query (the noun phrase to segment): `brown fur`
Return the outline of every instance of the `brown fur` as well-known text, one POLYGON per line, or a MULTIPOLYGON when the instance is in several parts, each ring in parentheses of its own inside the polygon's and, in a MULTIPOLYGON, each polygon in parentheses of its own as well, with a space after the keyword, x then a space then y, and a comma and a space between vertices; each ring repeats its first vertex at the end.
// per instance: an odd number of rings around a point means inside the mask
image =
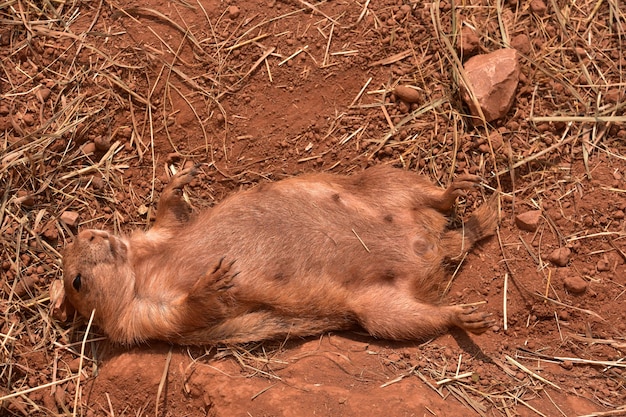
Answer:
POLYGON ((467 307, 439 305, 440 285, 446 280, 445 262, 462 257, 477 241, 493 233, 496 223, 495 211, 488 203, 477 209, 461 230, 448 230, 446 217, 458 195, 478 182, 477 176, 462 176, 445 191, 413 173, 387 167, 376 167, 352 176, 320 174, 292 178, 234 194, 220 204, 193 217, 181 196, 181 188, 193 178, 194 170, 187 170, 174 177, 161 196, 154 227, 146 233, 138 232, 126 238, 95 230, 82 231, 64 252, 64 281, 67 297, 80 313, 89 317, 93 309, 95 321, 114 342, 133 343, 156 338, 182 344, 233 343, 318 334, 325 331, 347 329, 359 324, 373 336, 392 339, 423 339, 455 326, 480 334, 493 324, 489 316, 467 307), (79 291, 72 285, 79 275, 79 291))

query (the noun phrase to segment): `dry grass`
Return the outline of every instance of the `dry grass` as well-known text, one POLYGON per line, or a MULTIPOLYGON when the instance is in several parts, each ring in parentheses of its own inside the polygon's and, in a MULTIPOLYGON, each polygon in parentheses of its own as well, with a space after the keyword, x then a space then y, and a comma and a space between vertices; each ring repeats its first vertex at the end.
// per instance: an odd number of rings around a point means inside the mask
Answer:
MULTIPOLYGON (((345 48, 337 42, 335 31, 359 30, 362 39, 378 39, 386 7, 377 7, 369 1, 349 6, 345 14, 327 15, 322 5, 302 1, 275 17, 238 24, 222 15, 215 21, 199 2, 173 2, 170 15, 149 7, 126 8, 114 2, 61 2, 9 0, 0 3, 0 33, 3 51, 0 66, 0 107, 7 111, 0 137, 0 215, 2 271, 0 282, 0 411, 18 415, 82 415, 86 409, 81 403, 83 382, 97 373, 97 339, 88 340, 89 331, 79 324, 69 328, 49 317, 48 284, 61 276, 59 250, 77 229, 61 220, 65 211, 79 214, 79 227, 105 226, 119 232, 149 225, 165 156, 158 154, 157 138, 166 138, 180 163, 203 161, 229 181, 230 189, 282 174, 263 169, 265 161, 281 158, 270 156, 253 161, 239 161, 229 153, 231 116, 220 104, 246 87, 254 74, 266 71, 269 79, 301 54, 312 58, 317 66, 331 71, 349 59, 362 64, 365 59, 358 44, 345 48), (283 39, 276 22, 312 12, 314 29, 325 36, 323 59, 317 61, 305 43, 277 49, 269 42, 283 39), (173 128, 181 99, 191 110, 200 145, 182 147, 173 128), (143 25, 158 42, 149 44, 133 37, 143 25), (186 11, 205 17, 202 30, 186 21, 186 11), (169 26, 178 36, 164 38, 154 27, 169 26), (44 370, 30 364, 52 363, 44 370), (228 171, 217 162, 230 161, 228 171), (78 357, 78 368, 69 364, 78 357)), ((419 43, 405 34, 401 49, 390 35, 382 50, 390 53, 375 57, 368 68, 416 66, 411 71, 395 72, 386 82, 367 80, 348 107, 338 112, 315 141, 333 143, 310 154, 304 145, 295 164, 307 164, 346 154, 323 168, 345 173, 378 160, 414 169, 445 185, 456 172, 467 171, 482 175, 494 191, 502 194, 502 209, 513 207, 517 198, 532 204, 556 195, 558 200, 572 190, 573 179, 560 180, 559 163, 582 158, 591 179, 590 155, 602 153, 612 160, 624 160, 623 147, 612 142, 625 123, 626 13, 618 1, 567 3, 550 0, 546 17, 528 12, 526 3, 514 9, 497 2, 432 3, 429 9, 412 6, 432 28, 435 38, 419 43), (457 43, 462 26, 475 28, 487 50, 510 45, 516 35, 526 33, 532 41, 522 60, 529 80, 518 97, 518 108, 530 114, 515 115, 508 124, 470 127, 458 96, 458 84, 466 82, 457 43), (401 113, 389 100, 390 91, 399 83, 420 86, 425 103, 401 113), (458 161, 459 154, 472 155, 483 144, 479 157, 458 161)), ((556 384, 536 374, 524 352, 519 358, 503 357, 496 385, 484 385, 474 378, 478 365, 450 364, 442 354, 419 364, 396 364, 399 376, 384 387, 415 375, 443 397, 452 395, 479 415, 513 415, 517 406, 545 416, 528 401, 548 394, 544 387, 556 384)), ((220 356, 232 357, 249 373, 279 380, 276 370, 289 364, 261 348, 228 348, 220 356)), ((624 367, 623 362, 580 358, 542 357, 545 361, 567 362, 609 371, 624 367)), ((602 339, 572 335, 568 340, 586 353, 586 346, 604 344, 624 353, 624 338, 602 339)), ((590 234, 567 236, 552 222, 550 227, 565 244, 603 236, 590 234)), ((591 315, 596 313, 553 299, 554 293, 527 293, 557 305, 591 315)), ((510 265, 510 244, 499 242, 509 278, 524 287, 510 265)), ((531 254, 550 289, 549 271, 528 245, 531 254)), ((620 414, 624 406, 605 400, 602 404, 620 414)), ((610 234, 614 247, 623 241, 624 235, 610 234)), ((292 142, 314 144, 304 133, 292 142)), ((614 374, 624 391, 623 372, 614 374)), ((154 411, 159 415, 161 386, 154 411)), ((208 188, 204 194, 219 194, 218 188, 208 188)), ((474 194, 466 200, 467 207, 474 204, 474 194)))

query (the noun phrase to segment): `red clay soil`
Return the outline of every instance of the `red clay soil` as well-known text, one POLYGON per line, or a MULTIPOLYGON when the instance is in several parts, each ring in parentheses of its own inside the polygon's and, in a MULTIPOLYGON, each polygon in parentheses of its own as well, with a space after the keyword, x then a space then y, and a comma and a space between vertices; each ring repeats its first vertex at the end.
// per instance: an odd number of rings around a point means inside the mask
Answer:
MULTIPOLYGON (((19 217, 3 215, 2 235, 28 248, 16 253, 15 242, 3 249, 1 355, 7 369, 0 371, 0 397, 54 383, 0 402, 0 415, 169 416, 537 416, 574 416, 620 410, 626 403, 626 254, 624 213, 626 209, 625 124, 536 119, 541 116, 594 114, 594 109, 616 108, 611 116, 623 115, 624 85, 621 79, 623 34, 609 31, 597 38, 599 54, 585 66, 591 82, 584 82, 576 56, 556 49, 568 44, 552 1, 544 15, 524 2, 507 1, 500 16, 488 1, 458 6, 453 24, 451 4, 392 1, 335 1, 316 4, 303 1, 150 1, 128 3, 79 2, 68 30, 55 24, 19 31, 17 26, 0 28, 6 47, 0 118, 3 145, 2 195, 23 197, 19 217), (103 228, 124 232, 149 226, 170 165, 204 163, 200 176, 187 189, 195 208, 213 206, 231 192, 306 172, 354 173, 375 164, 389 164, 420 173, 445 187, 460 172, 479 173, 489 186, 460 199, 457 215, 460 220, 497 189, 502 193, 499 235, 483 242, 463 260, 444 299, 448 303, 483 302, 499 323, 480 337, 454 331, 430 341, 400 343, 374 339, 358 331, 327 334, 315 338, 232 347, 184 347, 153 343, 133 347, 113 346, 92 327, 82 363, 79 359, 85 323, 60 323, 47 317, 47 287, 61 275, 58 250, 81 228, 103 228), (523 72, 513 109, 487 131, 468 122, 455 79, 452 57, 434 23, 455 43, 451 28, 464 22, 479 34, 481 53, 497 49, 502 42, 498 15, 511 37, 532 33, 532 39, 517 38, 523 72), (408 105, 390 94, 396 84, 417 85, 423 101, 408 105), (536 231, 525 231, 516 226, 515 215, 532 210, 541 210, 536 231), (77 211, 80 223, 76 229, 58 223, 62 211, 77 211), (68 131, 51 131, 71 108, 80 108, 67 121, 68 131), (82 364, 79 395, 76 401, 77 378, 58 382, 77 373, 82 364), (16 281, 34 277, 18 296, 16 281), (30 142, 34 152, 13 155, 30 142), (30 329, 13 338, 14 328, 30 329), (82 37, 58 35, 69 31, 82 37)), ((608 4, 601 1, 594 17, 612 27, 608 4)), ((568 10, 582 21, 591 15, 596 2, 568 10)), ((566 29, 584 39, 583 29, 570 25, 566 29)))

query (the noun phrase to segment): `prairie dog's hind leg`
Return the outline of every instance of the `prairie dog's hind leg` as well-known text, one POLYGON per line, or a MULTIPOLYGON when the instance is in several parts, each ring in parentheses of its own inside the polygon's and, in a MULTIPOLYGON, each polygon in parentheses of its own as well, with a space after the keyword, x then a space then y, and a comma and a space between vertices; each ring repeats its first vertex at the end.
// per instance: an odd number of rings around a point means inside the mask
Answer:
POLYGON ((365 330, 373 336, 393 340, 422 340, 442 333, 453 327, 458 327, 472 333, 479 334, 489 329, 495 323, 491 318, 490 314, 478 311, 476 308, 456 305, 435 305, 421 302, 408 295, 401 294, 397 291, 381 291, 367 297, 363 297, 357 301, 356 308, 357 320, 365 330))
POLYGON ((460 259, 466 253, 479 241, 494 234, 498 223, 497 196, 494 195, 491 199, 485 202, 477 209, 473 213, 460 229, 446 231, 442 236, 439 246, 442 252, 443 257, 452 260, 460 259))
POLYGON ((448 188, 442 191, 437 195, 432 195, 430 204, 436 209, 442 212, 449 212, 452 208, 457 198, 465 193, 464 191, 478 186, 482 180, 482 178, 478 176, 469 174, 465 174, 456 178, 448 188))
POLYGON ((198 165, 181 170, 173 176, 161 194, 157 207, 156 218, 154 228, 166 228, 185 223, 189 220, 191 212, 191 208, 183 198, 182 192, 182 188, 193 180, 198 172, 198 165))

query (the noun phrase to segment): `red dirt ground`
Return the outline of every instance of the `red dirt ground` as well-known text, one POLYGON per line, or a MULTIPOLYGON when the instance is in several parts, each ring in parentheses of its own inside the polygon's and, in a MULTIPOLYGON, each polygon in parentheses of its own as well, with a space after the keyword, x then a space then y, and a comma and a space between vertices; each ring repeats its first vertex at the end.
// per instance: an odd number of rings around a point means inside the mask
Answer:
MULTIPOLYGON (((376 340, 357 331, 241 347, 188 348, 155 343, 129 348, 111 345, 92 328, 82 367, 80 396, 75 404, 76 378, 0 402, 1 415, 71 415, 248 416, 455 416, 466 415, 571 416, 613 411, 626 404, 626 339, 625 148, 626 128, 618 123, 532 121, 532 116, 588 115, 591 107, 612 106, 623 115, 624 86, 617 81, 625 61, 621 51, 622 36, 608 33, 597 42, 607 53, 586 64, 593 84, 578 78, 580 67, 571 52, 555 52, 562 28, 551 4, 546 16, 536 16, 525 2, 507 2, 502 16, 510 35, 532 34, 532 41, 523 45, 522 77, 513 109, 486 133, 483 127, 471 127, 463 112, 449 56, 432 23, 439 18, 445 33, 451 33, 451 4, 392 1, 336 1, 319 4, 315 13, 307 1, 209 1, 193 2, 153 0, 122 5, 102 1, 76 4, 79 12, 68 27, 83 41, 36 28, 16 34, 2 27, 2 36, 26 42, 25 48, 0 53, 8 58, 1 86, 0 123, 5 135, 1 194, 11 197, 21 190, 34 197, 33 205, 21 204, 21 217, 3 216, 3 236, 25 244, 22 256, 8 245, 3 253, 2 361, 12 365, 0 373, 0 397, 76 375, 85 324, 63 324, 47 319, 47 287, 60 276, 58 252, 76 231, 57 222, 65 209, 80 213, 80 228, 97 227, 125 232, 150 225, 158 195, 167 179, 166 166, 207 163, 188 191, 196 208, 212 206, 233 191, 307 172, 326 171, 348 174, 376 164, 390 164, 420 173, 445 186, 453 176, 466 171, 482 175, 491 188, 502 191, 500 233, 471 252, 456 273, 445 302, 453 303, 483 302, 499 323, 485 334, 473 337, 457 331, 423 343, 400 343, 376 340), (389 93, 397 83, 418 85, 424 102, 407 106, 389 93), (536 208, 543 212, 536 232, 519 230, 515 215, 536 208), (572 250, 567 266, 557 267, 546 259, 560 246, 572 250), (51 133, 55 115, 80 107, 66 123, 71 129, 51 133), (584 294, 572 294, 563 283, 572 276, 586 283, 584 294), (16 304, 15 281, 36 276, 16 304), (507 168, 558 143, 551 151, 518 165, 511 176, 507 168), (14 155, 26 142, 34 144, 33 153, 14 155), (25 225, 47 239, 31 242, 25 225), (13 339, 11 328, 33 329, 13 339), (379 61, 409 51, 391 64, 379 61), (547 66, 559 58, 559 70, 547 66), (50 97, 37 99, 43 87, 50 97)), ((458 6, 456 19, 476 28, 483 52, 496 49, 502 40, 493 5, 485 1, 458 6)), ((477 190, 459 203, 458 215, 469 214, 482 197, 477 190)), ((601 1, 596 17, 610 26, 608 5, 601 1)), ((569 12, 590 16, 595 2, 569 12)))

